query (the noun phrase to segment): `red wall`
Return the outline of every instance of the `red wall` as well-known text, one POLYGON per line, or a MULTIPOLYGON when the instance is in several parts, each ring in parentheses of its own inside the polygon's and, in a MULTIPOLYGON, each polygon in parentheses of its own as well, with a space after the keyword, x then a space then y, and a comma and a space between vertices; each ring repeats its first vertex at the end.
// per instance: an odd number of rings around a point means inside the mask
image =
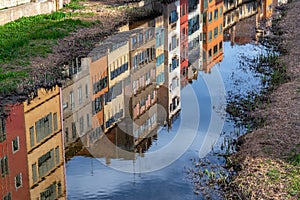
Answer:
POLYGON ((11 194, 11 198, 14 199, 23 199, 21 200, 29 199, 29 185, 28 174, 27 153, 26 146, 25 129, 25 125, 23 108, 23 104, 17 104, 12 106, 6 106, 6 111, 7 109, 9 114, 6 120, 6 140, 0 144, 0 155, 1 159, 4 155, 8 155, 8 163, 9 173, 4 177, 0 176, 0 197, 3 198, 9 191, 11 194), (15 137, 19 136, 19 150, 14 153, 12 151, 12 142, 15 137), (17 189, 15 186, 15 177, 20 173, 22 173, 22 186, 17 189))

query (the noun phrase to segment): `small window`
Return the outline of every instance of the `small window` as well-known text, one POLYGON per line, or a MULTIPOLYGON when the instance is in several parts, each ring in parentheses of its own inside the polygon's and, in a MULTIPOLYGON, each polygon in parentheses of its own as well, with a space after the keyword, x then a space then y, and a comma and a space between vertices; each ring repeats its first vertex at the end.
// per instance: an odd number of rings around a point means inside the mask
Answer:
POLYGON ((58 124, 57 113, 54 113, 53 116, 54 126, 54 130, 55 132, 58 128, 58 124))
POLYGON ((32 127, 34 126, 30 127, 29 132, 30 130, 30 144, 32 148, 34 145, 34 127, 32 127))
POLYGON ((19 142, 19 138, 17 135, 17 137, 13 139, 12 144, 12 151, 13 153, 17 152, 20 148, 19 142))
POLYGON ((22 187, 22 173, 18 174, 15 178, 15 186, 17 190, 19 188, 22 187))
POLYGON ((8 175, 8 160, 7 156, 4 156, 1 160, 0 158, 1 163, 0 161, 1 166, 1 170, 2 176, 3 178, 7 173, 8 175))
POLYGON ((32 178, 34 184, 37 180, 37 167, 35 162, 33 165, 32 163, 32 178))
POLYGON ((11 200, 11 193, 9 193, 3 197, 3 200, 11 200))
POLYGON ((213 21, 212 20, 212 12, 209 12, 208 19, 209 22, 213 21))
POLYGON ((213 40, 212 39, 212 31, 210 31, 209 34, 209 41, 213 40))
POLYGON ((208 53, 208 57, 211 58, 212 54, 212 49, 210 49, 208 53))
POLYGON ((214 12, 214 20, 217 20, 218 18, 218 9, 215 9, 214 12))
POLYGON ((60 162, 59 148, 60 147, 56 147, 55 150, 55 154, 56 162, 57 166, 60 162))
POLYGON ((219 50, 222 50, 223 47, 222 40, 219 44, 219 50))

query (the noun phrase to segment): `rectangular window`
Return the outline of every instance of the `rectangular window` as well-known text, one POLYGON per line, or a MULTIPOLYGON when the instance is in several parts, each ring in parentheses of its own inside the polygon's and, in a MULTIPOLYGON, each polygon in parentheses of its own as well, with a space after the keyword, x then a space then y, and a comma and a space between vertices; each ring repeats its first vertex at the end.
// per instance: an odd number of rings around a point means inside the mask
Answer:
POLYGON ((11 200, 11 193, 9 192, 8 194, 3 197, 3 200, 11 200))
POLYGON ((208 57, 211 58, 212 56, 212 50, 211 48, 208 52, 208 57))
POLYGON ((75 139, 76 137, 76 126, 75 122, 72 122, 72 138, 75 139))
POLYGON ((56 182, 55 182, 52 184, 42 192, 40 194, 40 200, 48 200, 57 199, 56 184, 56 182))
POLYGON ((217 54, 218 50, 218 45, 216 45, 213 47, 213 51, 214 55, 217 54))
POLYGON ((91 115, 87 114, 87 127, 91 127, 91 123, 90 116, 91 115))
POLYGON ((51 150, 45 154, 41 156, 38 160, 38 170, 39 176, 40 178, 44 176, 53 169, 55 165, 54 151, 53 149, 51 150))
POLYGON ((223 47, 222 40, 219 44, 219 50, 222 50, 223 47))
POLYGON ((172 39, 171 50, 175 49, 177 44, 176 39, 176 35, 171 37, 173 38, 172 39))
POLYGON ((207 12, 204 12, 203 15, 203 23, 205 26, 207 19, 207 12))
POLYGON ((7 174, 8 174, 8 158, 9 157, 5 156, 0 160, 1 162, 0 161, 1 167, 2 178, 3 177, 7 174))
POLYGON ((57 113, 54 113, 53 115, 54 127, 54 131, 58 130, 58 124, 57 113))
POLYGON ((39 142, 48 136, 52 133, 52 113, 49 113, 48 115, 42 118, 38 121, 35 123, 36 131, 36 140, 37 144, 39 142))
POLYGON ((212 31, 210 31, 209 34, 209 41, 213 40, 212 39, 212 31))
POLYGON ((88 84, 86 84, 85 87, 85 94, 87 100, 89 97, 88 84))
POLYGON ((206 33, 203 33, 203 42, 206 42, 206 33))
POLYGON ((56 164, 57 166, 60 162, 60 156, 59 151, 59 147, 57 147, 56 146, 55 151, 56 164))
POLYGON ((220 10, 220 17, 222 17, 223 13, 223 7, 221 5, 220 10))
POLYGON ((171 11, 171 12, 169 16, 169 24, 176 22, 178 19, 178 15, 176 10, 175 10, 171 11))
POLYGON ((6 126, 5 119, 3 118, 1 119, 0 120, 0 142, 3 142, 6 138, 6 126))
POLYGON ((67 143, 69 140, 69 131, 68 127, 66 127, 65 132, 65 137, 67 143))
POLYGON ((19 136, 18 136, 14 138, 12 142, 12 152, 15 153, 20 149, 19 142, 19 136))
POLYGON ((78 90, 78 104, 81 105, 82 103, 82 87, 79 87, 78 90))
POLYGON ((84 116, 80 117, 79 121, 80 133, 81 134, 83 134, 84 130, 84 118, 83 117, 84 116))
POLYGON ((15 178, 15 186, 17 190, 19 188, 22 187, 22 173, 19 173, 15 178))
POLYGON ((30 134, 30 143, 31 147, 33 147, 35 142, 34 141, 34 128, 32 125, 32 128, 31 126, 29 130, 30 134))
POLYGON ((218 35, 218 27, 214 28, 214 37, 215 39, 218 35))
POLYGON ((69 97, 70 97, 70 101, 71 109, 74 109, 75 107, 74 97, 74 93, 75 92, 71 91, 69 97))
POLYGON ((222 34, 222 24, 220 24, 220 29, 219 27, 220 31, 220 34, 222 34))
POLYGON ((214 20, 217 20, 218 18, 218 9, 215 9, 214 12, 214 20))
POLYGON ((37 180, 37 167, 35 162, 33 165, 32 163, 32 176, 33 182, 34 184, 37 180))
POLYGON ((208 19, 209 22, 212 22, 212 12, 209 12, 208 19))

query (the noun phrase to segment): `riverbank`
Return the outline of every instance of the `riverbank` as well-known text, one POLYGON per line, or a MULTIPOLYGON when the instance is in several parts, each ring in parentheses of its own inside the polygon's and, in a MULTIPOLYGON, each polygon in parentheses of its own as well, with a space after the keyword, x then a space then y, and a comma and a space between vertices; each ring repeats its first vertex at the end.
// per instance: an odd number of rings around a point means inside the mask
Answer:
POLYGON ((226 188, 226 199, 300 199, 300 77, 300 56, 299 42, 300 24, 299 14, 300 6, 300 1, 294 1, 281 8, 281 12, 282 18, 275 24, 271 38, 278 46, 281 53, 279 61, 286 66, 286 74, 289 78, 286 82, 280 85, 268 95, 270 102, 266 105, 252 111, 251 115, 255 117, 259 117, 266 120, 261 127, 239 138, 238 143, 238 147, 239 151, 229 157, 228 161, 231 166, 235 166, 236 174, 226 188))
POLYGON ((12 103, 26 100, 29 94, 35 91, 40 87, 49 88, 56 84, 62 84, 64 78, 62 73, 67 65, 74 63, 74 60, 87 56, 90 51, 102 40, 116 32, 123 30, 128 30, 128 23, 145 18, 154 13, 150 9, 128 4, 124 1, 107 1, 103 0, 99 1, 80 1, 76 0, 67 5, 60 11, 49 14, 23 18, 0 27, 0 35, 2 36, 0 40, 0 63, 1 67, 0 74, 0 106, 9 102, 12 103))

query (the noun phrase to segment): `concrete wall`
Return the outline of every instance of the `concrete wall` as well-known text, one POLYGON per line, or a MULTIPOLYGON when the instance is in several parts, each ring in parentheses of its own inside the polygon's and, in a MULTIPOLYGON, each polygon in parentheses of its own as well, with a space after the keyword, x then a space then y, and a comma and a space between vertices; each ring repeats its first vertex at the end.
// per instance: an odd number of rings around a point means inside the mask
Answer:
MULTIPOLYGON (((22 17, 35 16, 35 15, 44 14, 50 13, 58 10, 59 9, 63 7, 63 0, 48 0, 50 1, 36 2, 32 2, 17 6, 1 10, 0 11, 0 25, 2 25, 8 23, 8 22, 16 20, 22 17)), ((16 0, 19 1, 29 1, 27 0, 16 0)), ((0 3, 0 10, 2 5, 0 3)), ((6 5, 5 5, 4 7, 10 7, 6 5)), ((5 2, 7 1, 9 0, 5 0, 5 2)))
POLYGON ((13 7, 16 6, 23 4, 28 3, 31 1, 29 0, 1 0, 0 3, 0 9, 13 7))

